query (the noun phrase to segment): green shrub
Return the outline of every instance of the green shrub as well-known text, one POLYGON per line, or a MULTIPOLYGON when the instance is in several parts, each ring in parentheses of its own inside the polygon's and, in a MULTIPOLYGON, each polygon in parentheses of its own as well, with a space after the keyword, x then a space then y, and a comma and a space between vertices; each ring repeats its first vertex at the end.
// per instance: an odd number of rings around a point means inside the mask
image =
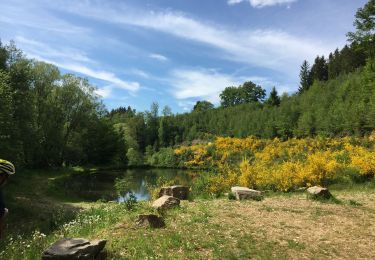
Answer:
POLYGON ((231 200, 236 200, 236 197, 234 193, 230 192, 228 194, 228 199, 231 200))
POLYGON ((136 197, 134 193, 130 191, 125 198, 123 204, 124 202, 125 208, 129 211, 134 210, 137 203, 137 201, 136 197))

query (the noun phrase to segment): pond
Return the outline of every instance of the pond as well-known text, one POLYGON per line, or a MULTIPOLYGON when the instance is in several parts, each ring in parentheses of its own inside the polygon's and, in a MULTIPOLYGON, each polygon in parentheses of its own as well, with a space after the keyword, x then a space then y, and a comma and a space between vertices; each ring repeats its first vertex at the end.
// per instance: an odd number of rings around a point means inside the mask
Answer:
POLYGON ((116 200, 121 202, 132 192, 138 200, 148 200, 150 196, 149 188, 164 182, 172 183, 175 185, 189 185, 194 174, 194 171, 177 169, 129 169, 121 171, 102 171, 86 173, 77 173, 64 180, 64 186, 65 192, 85 200, 92 201, 103 200, 107 201, 112 200, 116 200))

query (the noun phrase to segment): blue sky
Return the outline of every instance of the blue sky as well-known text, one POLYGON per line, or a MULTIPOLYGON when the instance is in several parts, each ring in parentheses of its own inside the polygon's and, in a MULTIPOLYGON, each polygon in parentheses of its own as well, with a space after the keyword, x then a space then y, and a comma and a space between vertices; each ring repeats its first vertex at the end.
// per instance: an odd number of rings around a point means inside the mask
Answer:
POLYGON ((0 38, 4 44, 11 40, 30 57, 55 64, 65 73, 72 73, 89 79, 92 84, 98 87, 97 94, 101 95, 108 109, 129 105, 142 112, 147 109, 154 100, 161 106, 169 105, 175 113, 189 112, 197 100, 208 100, 218 105, 220 92, 227 86, 238 85, 248 80, 258 83, 269 92, 274 85, 280 93, 286 92, 291 93, 297 90, 299 81, 298 77, 300 64, 306 59, 311 63, 317 55, 327 55, 337 47, 342 47, 346 42, 345 34, 353 29, 352 25, 356 10, 367 2, 366 0, 150 0, 62 0, 0 0, 0 38))

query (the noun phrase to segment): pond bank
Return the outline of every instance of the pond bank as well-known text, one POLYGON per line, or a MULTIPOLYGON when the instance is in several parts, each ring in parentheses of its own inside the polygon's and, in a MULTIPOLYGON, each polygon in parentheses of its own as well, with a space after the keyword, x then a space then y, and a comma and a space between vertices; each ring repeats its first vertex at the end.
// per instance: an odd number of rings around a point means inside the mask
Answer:
POLYGON ((148 189, 160 184, 158 182, 166 182, 170 181, 181 184, 188 184, 190 177, 182 170, 144 168, 138 169, 133 168, 131 169, 113 171, 94 168, 89 169, 77 168, 59 168, 61 169, 38 170, 20 170, 12 177, 4 188, 4 192, 6 204, 10 211, 8 222, 9 227, 7 232, 13 235, 22 234, 28 234, 37 229, 45 233, 49 232, 61 224, 72 219, 81 208, 85 208, 98 200, 102 201, 117 200, 121 194, 125 196, 130 189, 137 196, 138 200, 147 200, 150 195, 148 189))

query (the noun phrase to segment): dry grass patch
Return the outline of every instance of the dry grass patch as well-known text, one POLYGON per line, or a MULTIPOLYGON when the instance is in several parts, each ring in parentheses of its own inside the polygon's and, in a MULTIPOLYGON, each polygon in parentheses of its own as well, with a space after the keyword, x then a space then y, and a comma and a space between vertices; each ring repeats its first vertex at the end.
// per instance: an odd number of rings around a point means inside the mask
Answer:
POLYGON ((261 202, 231 202, 220 200, 212 201, 213 207, 213 215, 221 216, 213 220, 221 225, 222 229, 228 231, 235 230, 243 234, 250 234, 258 241, 276 242, 279 252, 286 252, 289 259, 314 258, 329 258, 356 259, 360 258, 375 259, 375 252, 373 248, 375 241, 375 215, 373 211, 375 207, 375 193, 362 193, 358 192, 349 194, 338 194, 337 198, 343 201, 350 199, 361 202, 364 206, 352 206, 345 203, 339 204, 325 203, 308 200, 304 195, 286 197, 282 196, 267 198, 261 202))
POLYGON ((127 216, 115 227, 100 234, 109 240, 108 247, 112 259, 121 258, 151 257, 158 258, 189 259, 336 259, 375 259, 375 252, 373 248, 375 241, 375 215, 373 211, 375 207, 375 192, 353 192, 349 193, 341 192, 335 192, 336 196, 341 203, 324 203, 317 201, 307 200, 305 194, 271 196, 260 202, 252 201, 230 201, 226 199, 208 200, 198 200, 191 202, 183 202, 181 208, 169 211, 165 215, 167 227, 162 229, 139 228, 134 226, 134 217, 127 216), (364 206, 354 206, 349 203, 350 200, 357 201, 364 206))

